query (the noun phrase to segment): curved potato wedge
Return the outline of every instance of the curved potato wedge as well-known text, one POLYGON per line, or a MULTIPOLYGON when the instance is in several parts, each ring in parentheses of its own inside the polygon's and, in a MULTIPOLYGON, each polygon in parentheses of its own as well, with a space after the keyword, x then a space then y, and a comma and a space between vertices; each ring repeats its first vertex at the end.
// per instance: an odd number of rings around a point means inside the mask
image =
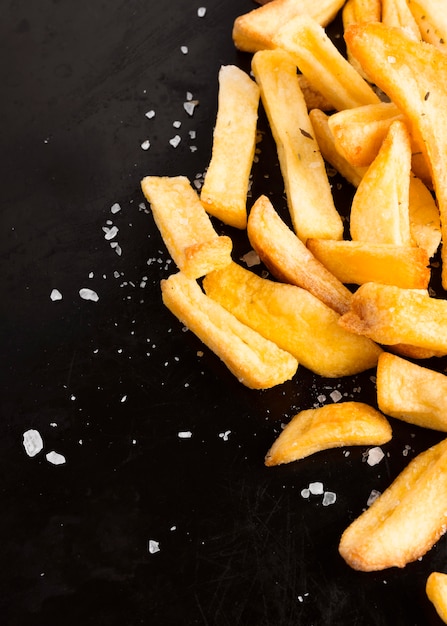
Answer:
POLYGON ((360 445, 380 445, 389 441, 392 436, 391 426, 383 415, 372 407, 360 402, 349 401, 344 403, 326 405, 318 408, 305 410, 300 412, 292 418, 275 441, 265 457, 265 465, 272 466, 301 459, 320 451, 331 448, 360 445))
POLYGON ((447 529, 447 508, 445 504, 447 496, 447 439, 444 440, 415 457, 386 490, 344 532, 340 540, 339 549, 340 554, 353 569, 364 571, 375 571, 393 567, 401 567, 421 557, 429 551, 447 529))
POLYGON ((447 624, 447 574, 439 572, 432 572, 429 576, 426 583, 426 594, 434 606, 439 616, 443 622, 447 624))

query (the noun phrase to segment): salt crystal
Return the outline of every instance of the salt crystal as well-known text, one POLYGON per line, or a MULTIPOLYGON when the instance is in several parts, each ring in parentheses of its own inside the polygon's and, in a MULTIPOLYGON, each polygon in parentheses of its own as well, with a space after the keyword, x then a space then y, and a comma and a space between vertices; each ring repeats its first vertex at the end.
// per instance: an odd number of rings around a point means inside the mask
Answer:
POLYGON ((370 494, 367 501, 367 505, 368 507, 371 506, 374 501, 381 495, 380 492, 374 489, 373 489, 370 494))
POLYGON ((183 103, 183 107, 186 112, 189 116, 193 116, 194 110, 199 103, 198 99, 193 101, 187 101, 183 103))
POLYGON ((145 116, 149 119, 151 119, 155 117, 155 111, 153 110, 151 110, 147 112, 146 111, 145 116))
POLYGON ((187 439, 192 437, 192 432, 190 431, 179 431, 178 433, 178 437, 181 439, 187 439))
POLYGON ((96 302, 100 299, 99 298, 98 294, 93 290, 88 288, 82 288, 79 290, 79 294, 82 299, 96 302))
POLYGON ((124 403, 127 399, 127 395, 123 395, 121 399, 121 403, 124 403))
POLYGON ((90 272, 88 276, 89 279, 92 279, 94 276, 94 272, 90 272))
POLYGON ((180 49, 182 53, 186 55, 188 52, 188 47, 184 45, 180 47, 180 49))
POLYGON ((231 430, 227 430, 227 431, 219 433, 219 437, 223 439, 224 441, 228 441, 229 435, 231 434, 231 430))
POLYGON ((197 13, 198 17, 202 18, 203 17, 206 15, 206 7, 199 7, 197 11, 197 13))
POLYGON ((250 267, 260 264, 260 260, 259 256, 256 251, 252 250, 251 251, 247 253, 243 256, 241 258, 246 264, 249 268, 250 267))
POLYGON ((317 482, 310 483, 309 486, 309 490, 311 494, 316 495, 322 495, 324 491, 323 484, 322 482, 316 481, 317 482))
POLYGON ((54 289, 51 291, 50 298, 53 301, 57 301, 62 299, 62 295, 60 291, 58 289, 54 289))
POLYGON ((154 554, 160 551, 159 542, 155 540, 151 539, 150 539, 148 543, 148 547, 149 553, 154 554))
POLYGON ((325 492, 323 497, 322 504, 324 506, 328 506, 335 503, 336 499, 336 494, 332 492, 325 492))
POLYGON ((177 120, 175 121, 174 121, 172 125, 173 125, 174 128, 180 128, 181 126, 181 122, 177 120))
POLYGON ((66 461, 65 457, 63 455, 56 452, 52 451, 48 453, 47 452, 46 457, 47 461, 55 465, 60 465, 65 463, 66 461))
POLYGON ((141 148, 146 151, 147 150, 150 148, 150 141, 147 139, 141 143, 141 148))
POLYGON ((121 211, 121 207, 119 203, 115 203, 111 206, 111 210, 110 208, 112 214, 115 214, 121 211))
POLYGON ((118 226, 114 226, 110 228, 104 227, 103 229, 105 233, 105 239, 108 241, 114 238, 115 238, 119 231, 118 226))
POLYGON ((23 435, 23 444, 26 452, 28 456, 33 457, 39 453, 43 448, 43 442, 42 438, 40 434, 37 430, 33 429, 28 429, 23 435))
POLYGON ((175 135, 172 139, 169 140, 170 145, 174 147, 175 148, 179 145, 181 141, 181 137, 179 135, 175 135))
POLYGON ((310 490, 307 488, 305 488, 301 490, 301 496, 304 498, 309 498, 310 496, 310 490))
POLYGON ((334 390, 329 394, 334 403, 338 402, 342 397, 342 395, 338 390, 334 390))
POLYGON ((368 451, 368 455, 367 460, 368 465, 373 466, 377 464, 384 458, 384 454, 381 448, 377 446, 372 448, 368 451))
POLYGON ((320 394, 317 398, 318 402, 320 403, 324 403, 326 400, 326 396, 324 394, 320 394))

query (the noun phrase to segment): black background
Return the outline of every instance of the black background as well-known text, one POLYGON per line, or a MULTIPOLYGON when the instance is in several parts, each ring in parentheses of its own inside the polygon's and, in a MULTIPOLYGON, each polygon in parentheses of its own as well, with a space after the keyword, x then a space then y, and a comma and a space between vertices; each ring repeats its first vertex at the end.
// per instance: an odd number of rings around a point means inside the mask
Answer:
MULTIPOLYGON (((322 380, 301 367, 293 381, 263 393, 243 388, 216 358, 161 305, 159 281, 174 271, 138 185, 145 174, 201 176, 209 161, 216 108, 218 67, 232 62, 249 71, 250 57, 234 50, 230 34, 234 17, 257 6, 250 0, 208 1, 205 18, 197 15, 198 4, 187 1, 3 1, 0 35, 1 121, 1 407, 0 617, 2 625, 96 625, 177 624, 282 626, 287 625, 427 626, 441 624, 424 592, 429 572, 447 568, 444 538, 423 559, 402 569, 369 574, 353 572, 341 559, 336 548, 343 529, 363 510, 372 489, 383 490, 415 454, 440 439, 441 435, 392 421, 394 436, 381 463, 373 468, 364 462, 365 449, 332 450, 283 467, 264 468, 263 457, 285 421, 300 409, 320 405, 319 397, 338 390, 344 398, 375 402, 374 371, 341 380, 322 380), (23 433, 32 427, 41 433, 45 449, 31 459, 23 449, 23 433), (321 496, 302 497, 301 490, 316 480, 338 496, 334 504, 323 507, 321 496), (108 220, 118 227, 119 256, 103 235, 108 220), (200 102, 191 118, 183 109, 187 92, 200 102), (96 290, 99 302, 83 301, 78 294, 82 286, 96 290), (66 463, 55 467, 44 456, 53 449, 66 457, 66 463), (148 548, 150 539, 159 542, 160 551, 152 555, 148 548), (64 295, 60 302, 49 299, 54 287, 64 295), (177 133, 182 141, 176 149, 168 143, 177 133), (191 439, 179 439, 180 431, 192 431, 191 439), (140 145, 149 138, 151 147, 144 151, 140 145), (119 203, 121 210, 113 215, 112 204, 119 203)), ((253 172, 252 198, 266 192, 284 217, 286 205, 274 146, 261 110, 259 126, 265 133, 253 172)), ((353 190, 334 177, 334 197, 345 216, 353 190)), ((251 249, 243 234, 214 223, 217 229, 234 237, 236 260, 251 249)), ((340 32, 340 20, 329 30, 333 36, 340 32)))

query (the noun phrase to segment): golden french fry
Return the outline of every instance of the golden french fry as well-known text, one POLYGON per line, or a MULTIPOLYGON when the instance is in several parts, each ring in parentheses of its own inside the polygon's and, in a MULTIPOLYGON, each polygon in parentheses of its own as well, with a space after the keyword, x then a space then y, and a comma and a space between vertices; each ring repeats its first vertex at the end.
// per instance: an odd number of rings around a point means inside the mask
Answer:
POLYGON ((422 427, 447 432, 447 377, 443 374, 421 366, 395 355, 384 352, 379 357, 377 369, 377 397, 379 409, 385 414, 422 427))
POLYGON ((445 503, 447 496, 447 439, 443 441, 415 457, 386 490, 343 533, 339 546, 339 553, 352 568, 362 571, 375 571, 393 567, 403 567, 421 557, 430 550, 447 528, 447 510, 445 503))
POLYGON ((233 65, 221 66, 219 73, 219 84, 218 107, 213 136, 212 156, 205 177, 201 193, 201 200, 207 211, 225 223, 240 229, 245 228, 247 217, 246 202, 250 175, 255 151, 259 98, 259 87, 245 72, 233 65))
POLYGON ((205 277, 203 284, 206 294, 225 308, 241 321, 294 356, 298 362, 319 375, 330 378, 352 375, 376 366, 378 358, 382 350, 368 339, 354 335, 340 328, 338 321, 339 315, 306 290, 293 285, 276 282, 262 278, 233 262, 221 271, 212 272, 205 277))
POLYGON ((441 0, 409 0, 408 5, 411 12, 419 28, 422 39, 438 48, 442 52, 447 52, 447 17, 445 3, 441 0))
POLYGON ((221 359, 238 380, 249 388, 260 389, 269 388, 291 379, 297 370, 298 364, 294 357, 241 322, 219 304, 204 294, 198 283, 179 272, 161 282, 163 302, 172 313, 221 359))
POLYGON ((420 179, 412 175, 410 177, 409 200, 409 210, 411 237, 417 245, 425 250, 430 258, 434 255, 438 248, 441 241, 441 230, 439 210, 433 197, 430 191, 420 179))
POLYGON ((372 407, 364 403, 351 401, 327 405, 313 409, 304 410, 295 415, 292 419, 284 428, 267 453, 265 459, 265 466, 273 466, 298 460, 327 449, 349 446, 366 445, 377 446, 388 442, 392 436, 392 431, 390 425, 384 416, 372 407))
POLYGON ((409 135, 404 122, 397 120, 392 123, 377 156, 368 169, 358 187, 351 205, 350 226, 352 240, 392 244, 400 246, 408 246, 412 244, 410 229, 409 210, 409 193, 411 162, 411 152, 409 135))
POLYGON ((189 180, 183 176, 169 177, 147 176, 142 180, 141 184, 144 195, 151 205, 152 214, 170 255, 178 267, 190 278, 197 278, 216 268, 222 267, 231 261, 232 241, 228 236, 218 236, 196 192, 191 186, 189 180))
POLYGON ((426 583, 426 592, 427 596, 434 606, 439 616, 443 622, 447 624, 447 574, 440 572, 432 572, 429 576, 426 583))
POLYGON ((315 139, 303 94, 300 89, 295 66, 288 54, 280 50, 264 50, 256 53, 252 60, 252 70, 261 91, 261 98, 268 117, 277 148, 280 165, 283 176, 289 209, 294 229, 299 238, 305 242, 308 237, 315 237, 341 239, 343 234, 343 224, 340 216, 335 208, 324 162, 315 139))
POLYGON ((389 27, 399 27, 410 37, 417 41, 421 41, 421 33, 418 25, 411 11, 409 4, 406 0, 381 0, 382 4, 382 16, 381 20, 383 24, 389 27))
POLYGON ((338 110, 379 102, 379 98, 368 84, 342 55, 331 41, 321 26, 310 17, 303 15, 295 18, 279 29, 274 37, 275 45, 291 54, 300 71, 308 78, 309 82, 331 102, 334 108, 338 110))
POLYGON ((248 218, 247 231, 250 242, 256 252, 269 270, 277 279, 306 289, 335 311, 341 314, 349 309, 352 293, 320 263, 279 216, 266 196, 260 196, 252 207, 248 218))
POLYGON ((272 0, 262 6, 240 16, 234 21, 232 35, 235 46, 242 51, 254 53, 259 50, 274 48, 273 38, 278 29, 284 24, 288 23, 293 17, 303 14, 308 14, 318 22, 321 26, 325 26, 333 20, 343 4, 345 0, 320 0, 316 2, 312 0, 272 0))
POLYGON ((396 246, 392 244, 381 244, 359 241, 333 241, 318 239, 309 239, 306 246, 320 262, 335 276, 343 283, 360 285, 369 282, 374 282, 396 286, 409 289, 427 289, 430 279, 429 258, 426 251, 421 248, 405 246, 396 246))
MULTIPOLYGON (((347 0, 344 5, 342 11, 342 17, 343 29, 346 30, 350 25, 355 24, 381 20, 381 0, 347 0)), ((351 53, 347 45, 346 52, 347 58, 350 63, 363 78, 366 78, 361 66, 351 53)))
POLYGON ((447 354, 447 300, 433 298, 424 290, 407 289, 375 283, 367 283, 360 286, 352 297, 350 310, 339 318, 339 323, 349 331, 367 336, 378 343, 386 345, 405 344, 430 351, 437 355, 447 354))
MULTIPOLYGON (((433 182, 441 218, 442 239, 447 241, 447 176, 445 176, 445 155, 447 151, 447 111, 445 104, 447 97, 447 55, 442 53, 434 46, 412 40, 399 29, 389 28, 381 23, 350 27, 345 33, 345 39, 369 76, 391 99, 402 111, 410 124, 412 135, 417 141, 431 166, 433 182)), ((442 284, 447 289, 447 247, 443 246, 441 254, 442 262, 442 284)))

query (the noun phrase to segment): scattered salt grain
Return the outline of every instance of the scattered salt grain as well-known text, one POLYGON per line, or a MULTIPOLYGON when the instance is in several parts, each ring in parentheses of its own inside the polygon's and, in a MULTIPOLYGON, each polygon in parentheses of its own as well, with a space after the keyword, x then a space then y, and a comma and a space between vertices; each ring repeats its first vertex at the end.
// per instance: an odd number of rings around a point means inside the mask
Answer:
POLYGON ((304 498, 309 498, 310 496, 310 492, 309 488, 305 488, 301 490, 301 496, 304 498))
POLYGON ((154 554, 160 551, 160 549, 159 542, 155 540, 151 539, 150 539, 148 543, 148 550, 150 554, 154 554))
POLYGON ((199 7, 197 11, 197 13, 198 17, 202 18, 203 17, 206 15, 206 7, 199 7))
POLYGON ((309 484, 309 490, 312 495, 322 495, 324 492, 323 483, 318 481, 314 482, 309 484))
POLYGON ((105 227, 103 227, 103 231, 105 232, 105 239, 108 241, 114 238, 115 238, 119 231, 118 227, 116 226, 112 226, 111 228, 105 227))
POLYGON ((90 272, 88 276, 89 279, 92 279, 94 276, 94 272, 90 272))
POLYGON ((182 53, 186 55, 188 52, 188 47, 184 45, 180 47, 180 49, 182 53))
POLYGON ((181 126, 181 121, 177 120, 175 120, 172 125, 173 125, 174 128, 180 128, 181 126))
POLYGON ((63 455, 56 452, 52 451, 48 453, 47 452, 46 457, 47 461, 55 465, 60 465, 65 463, 66 461, 65 457, 63 455))
POLYGON ((141 143, 141 148, 146 151, 147 150, 150 148, 150 141, 147 139, 141 143))
POLYGON ((82 288, 79 290, 79 294, 82 299, 96 302, 100 299, 99 298, 98 294, 93 290, 88 288, 82 288))
POLYGON ((62 299, 62 294, 58 289, 54 289, 51 291, 50 298, 53 301, 57 301, 62 299))
POLYGON ((324 506, 328 506, 334 504, 336 501, 336 494, 333 492, 328 492, 330 491, 326 492, 325 492, 323 497, 322 504, 324 506))
POLYGON ((377 446, 368 450, 368 452, 367 461, 368 465, 373 466, 379 463, 384 458, 384 454, 381 448, 377 446))
POLYGON ((256 251, 252 250, 247 253, 241 257, 241 260, 245 262, 247 266, 248 267, 250 267, 260 264, 260 260, 259 256, 256 251))
POLYGON ((155 117, 155 112, 154 110, 150 110, 145 113, 145 116, 149 119, 151 119, 155 117))
POLYGON ((40 434, 37 430, 33 429, 28 429, 23 435, 23 445, 28 456, 33 457, 39 453, 43 448, 43 442, 42 438, 40 434))
POLYGON ((127 395, 123 395, 120 401, 122 402, 120 403, 124 403, 127 399, 127 395))
POLYGON ((179 145, 181 141, 181 137, 179 135, 175 135, 172 139, 169 140, 170 145, 175 148, 179 145))
POLYGON ((188 439, 192 437, 192 432, 190 431, 179 431, 178 433, 178 437, 181 439, 188 439))
POLYGON ((112 214, 115 214, 121 211, 121 205, 120 207, 119 203, 115 203, 111 206, 111 210, 110 208, 112 214))
POLYGON ((380 496, 380 492, 377 490, 373 489, 370 494, 367 501, 367 505, 368 507, 371 506, 374 501, 380 496))
POLYGON ((229 430, 219 433, 219 437, 223 439, 224 441, 228 441, 229 437, 230 433, 231 435, 231 430, 229 430))
POLYGON ((334 390, 329 394, 334 403, 338 402, 342 397, 342 395, 338 390, 334 390))
POLYGON ((196 106, 198 106, 199 102, 198 100, 194 100, 192 101, 187 101, 183 103, 183 107, 186 112, 189 116, 193 116, 196 106))
POLYGON ((320 394, 317 398, 318 402, 322 404, 323 403, 326 401, 326 396, 324 394, 320 394))

